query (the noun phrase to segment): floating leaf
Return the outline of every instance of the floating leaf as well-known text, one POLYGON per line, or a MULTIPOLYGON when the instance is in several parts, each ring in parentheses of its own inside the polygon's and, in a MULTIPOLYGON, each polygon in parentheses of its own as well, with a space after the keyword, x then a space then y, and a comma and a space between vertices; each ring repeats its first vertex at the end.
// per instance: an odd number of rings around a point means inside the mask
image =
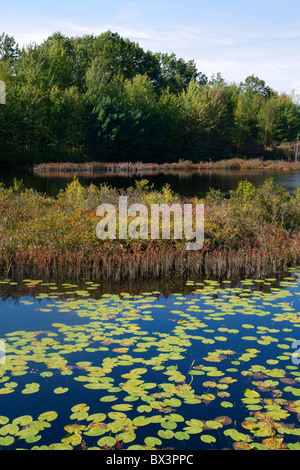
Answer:
POLYGON ((118 440, 122 441, 126 444, 132 442, 136 439, 136 434, 132 431, 129 431, 125 432, 118 434, 118 440))
MULTIPOLYGON (((0 416, 0 424, 3 425, 7 424, 9 422, 9 418, 8 418, 4 416, 0 416)), ((16 424, 18 424, 17 422, 16 424)))
POLYGON ((112 409, 119 411, 130 411, 132 409, 132 405, 128 404, 120 404, 118 405, 114 405, 113 404, 112 409))
POLYGON ((172 430, 168 430, 169 429, 165 430, 159 430, 158 433, 159 436, 164 439, 172 439, 174 436, 174 432, 172 430))
MULTIPOLYGON (((234 442, 233 444, 233 448, 236 450, 249 450, 253 449, 253 445, 245 442, 234 442)), ((261 445, 260 449, 264 448, 267 449, 267 447, 261 445)), ((256 449, 259 450, 259 448, 257 445, 256 449)))
POLYGON ((215 421, 209 420, 205 422, 206 426, 207 426, 212 429, 217 429, 222 427, 222 423, 219 421, 215 421))
POLYGON ((55 388, 54 391, 55 394, 62 394, 67 393, 69 389, 68 388, 58 387, 59 388, 55 388))
POLYGON ((87 419, 89 421, 93 421, 95 423, 100 423, 106 420, 106 414, 102 413, 97 413, 95 414, 89 415, 87 419))
POLYGON ((107 403, 112 402, 118 400, 118 398, 117 397, 113 395, 108 395, 110 396, 105 396, 100 399, 101 402, 103 402, 107 403))
POLYGON ((181 401, 179 399, 173 398, 169 398, 171 399, 166 399, 165 398, 164 403, 166 406, 177 407, 181 406, 181 401))
POLYGON ((15 435, 19 430, 19 428, 17 424, 11 423, 13 424, 7 424, 0 428, 0 435, 5 436, 8 434, 13 435, 15 435))
POLYGON ((232 408, 233 406, 233 404, 227 401, 223 401, 222 403, 221 401, 221 406, 225 408, 232 408))
POLYGON ((214 437, 210 435, 201 435, 200 438, 203 442, 208 443, 212 443, 216 442, 216 441, 215 437, 214 437))
MULTIPOLYGON (((50 422, 56 420, 58 416, 57 412, 53 411, 47 411, 49 412, 45 412, 39 415, 38 420, 44 420, 50 422)), ((21 423, 24 425, 26 424, 21 423)))
POLYGON ((233 440, 238 441, 248 442, 251 441, 251 437, 250 436, 243 433, 239 432, 235 429, 228 429, 224 431, 224 435, 227 436, 231 437, 233 440))
POLYGON ((169 420, 167 420, 163 422, 162 421, 161 426, 166 429, 171 430, 175 429, 177 427, 177 423, 175 421, 169 420))
POLYGON ((97 443, 99 447, 103 447, 112 448, 116 443, 116 439, 114 437, 110 436, 108 436, 101 438, 97 443))
POLYGON ((33 394, 38 392, 40 388, 40 384, 36 383, 25 384, 25 389, 22 390, 22 394, 33 394))
POLYGON ((82 435, 76 432, 74 432, 66 436, 62 439, 62 443, 67 445, 69 444, 73 446, 77 446, 77 445, 81 444, 82 440, 82 435))
POLYGON ((13 444, 15 440, 14 437, 10 436, 6 436, 4 437, 0 437, 0 446, 7 447, 13 444))
POLYGON ((260 397, 260 394, 257 392, 253 390, 247 389, 245 389, 244 392, 243 391, 245 397, 250 398, 256 398, 260 397))
POLYGON ((190 435, 186 432, 179 431, 181 432, 175 432, 175 437, 176 439, 181 441, 185 440, 189 440, 190 439, 190 435))
POLYGON ((135 418, 134 418, 133 422, 134 426, 139 426, 137 427, 146 426, 151 422, 150 419, 150 418, 143 416, 139 416, 135 418))
POLYGON ((155 447, 157 445, 161 445, 162 443, 163 442, 159 439, 154 437, 149 437, 145 438, 145 441, 144 441, 147 446, 151 447, 155 447))

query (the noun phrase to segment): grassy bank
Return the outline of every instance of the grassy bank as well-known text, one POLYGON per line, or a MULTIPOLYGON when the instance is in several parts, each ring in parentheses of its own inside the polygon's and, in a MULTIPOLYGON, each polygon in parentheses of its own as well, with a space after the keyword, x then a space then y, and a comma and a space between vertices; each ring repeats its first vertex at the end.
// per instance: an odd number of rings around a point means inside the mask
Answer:
POLYGON ((300 162, 280 160, 272 160, 252 159, 247 160, 235 158, 225 160, 194 163, 187 161, 172 163, 164 163, 160 164, 156 163, 130 162, 119 163, 99 162, 73 163, 44 163, 35 165, 33 169, 34 173, 39 175, 74 174, 103 174, 101 173, 118 175, 137 174, 142 174, 146 175, 160 172, 164 173, 168 172, 210 170, 226 169, 235 170, 264 169, 289 171, 290 170, 300 170, 300 162))
POLYGON ((8 189, 0 185, 0 274, 7 277, 55 279, 105 279, 114 280, 170 277, 202 277, 219 278, 262 277, 280 275, 290 266, 300 264, 300 188, 294 196, 274 185, 272 180, 268 180, 258 189, 245 180, 227 199, 218 191, 211 191, 204 200, 183 200, 166 186, 160 192, 153 189, 143 180, 124 192, 104 185, 99 188, 93 185, 84 187, 75 179, 55 198, 49 198, 32 190, 22 189, 19 183, 8 189), (132 240, 122 241, 114 240, 100 241, 96 235, 96 226, 100 219, 96 215, 96 208, 103 203, 109 203, 118 208, 119 194, 128 195, 128 205, 139 202, 149 206, 153 203, 205 203, 205 243, 202 251, 186 252, 184 240, 132 240))

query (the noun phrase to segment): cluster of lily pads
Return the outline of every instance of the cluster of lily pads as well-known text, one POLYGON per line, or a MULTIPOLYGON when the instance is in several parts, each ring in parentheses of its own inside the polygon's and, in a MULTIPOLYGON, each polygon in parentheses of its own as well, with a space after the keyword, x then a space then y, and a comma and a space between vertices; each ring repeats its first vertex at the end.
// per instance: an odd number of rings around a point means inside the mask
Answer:
MULTIPOLYGON (((8 331, 0 337, 5 345, 5 361, 0 366, 0 449, 122 449, 127 450, 172 448, 177 449, 300 449, 300 387, 300 373, 293 346, 300 336, 299 283, 299 269, 278 284, 275 279, 245 280, 238 286, 206 280, 202 282, 188 281, 190 296, 176 293, 166 298, 158 292, 104 294, 97 298, 92 295, 100 286, 90 281, 83 290, 74 284, 58 285, 37 280, 25 280, 24 284, 30 289, 42 289, 35 297, 21 298, 16 308, 29 315, 33 311, 49 324, 48 329, 22 330, 8 331), (62 321, 52 322, 53 313, 62 321)), ((15 285, 13 281, 6 279, 0 285, 15 285)))

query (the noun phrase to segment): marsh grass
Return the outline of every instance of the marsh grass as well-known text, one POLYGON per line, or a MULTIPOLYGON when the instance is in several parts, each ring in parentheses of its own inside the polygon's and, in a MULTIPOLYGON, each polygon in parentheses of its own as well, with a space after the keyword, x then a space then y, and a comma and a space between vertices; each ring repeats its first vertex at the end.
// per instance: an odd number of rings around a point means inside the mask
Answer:
POLYGON ((215 161, 201 162, 196 163, 188 161, 183 161, 158 164, 160 163, 126 162, 120 163, 98 162, 73 163, 69 162, 59 163, 43 163, 34 165, 33 172, 38 175, 56 176, 69 174, 84 175, 103 174, 110 175, 130 175, 141 174, 145 176, 161 173, 188 172, 197 172, 203 170, 217 170, 224 169, 235 170, 264 169, 289 171, 290 170, 300 170, 300 162, 279 160, 248 159, 236 158, 215 161))

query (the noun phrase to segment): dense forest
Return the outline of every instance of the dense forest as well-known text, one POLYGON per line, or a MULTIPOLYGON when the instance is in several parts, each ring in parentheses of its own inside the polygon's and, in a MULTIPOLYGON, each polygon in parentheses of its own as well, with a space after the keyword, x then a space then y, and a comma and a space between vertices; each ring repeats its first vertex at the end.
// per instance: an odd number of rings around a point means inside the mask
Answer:
POLYGON ((300 125, 300 106, 292 96, 278 93, 266 85, 264 81, 253 75, 248 77, 241 83, 227 83, 219 73, 209 79, 204 73, 198 71, 194 61, 177 58, 175 54, 157 53, 143 50, 138 44, 122 37, 118 34, 109 31, 97 36, 90 35, 70 38, 56 32, 40 45, 31 44, 20 50, 14 38, 4 33, 0 36, 0 78, 6 85, 6 104, 0 106, 0 163, 13 165, 63 161, 146 161, 157 162, 187 160, 195 162, 240 156, 263 156, 266 148, 296 140, 300 125))

